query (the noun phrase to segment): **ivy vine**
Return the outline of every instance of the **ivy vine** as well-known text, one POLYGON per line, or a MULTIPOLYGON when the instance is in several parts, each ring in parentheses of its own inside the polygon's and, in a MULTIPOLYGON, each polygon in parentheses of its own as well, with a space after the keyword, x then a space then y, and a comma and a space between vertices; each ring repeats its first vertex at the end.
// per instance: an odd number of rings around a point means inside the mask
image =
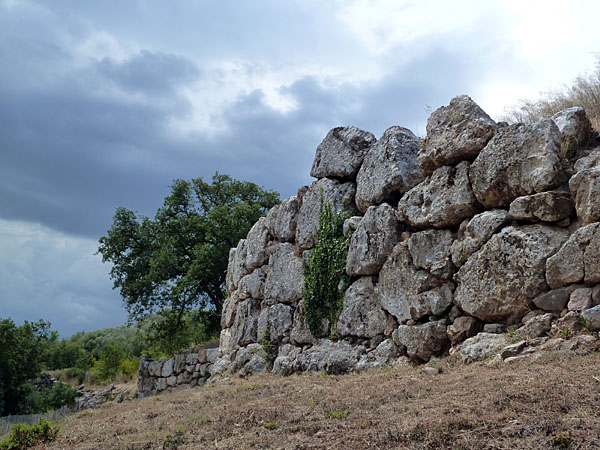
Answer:
POLYGON ((321 201, 318 226, 316 233, 317 241, 308 260, 308 264, 305 269, 304 288, 304 313, 307 324, 313 336, 318 338, 331 336, 334 331, 335 325, 343 307, 345 289, 350 285, 350 278, 346 273, 346 264, 348 249, 348 243, 343 234, 343 224, 348 213, 338 212, 331 203, 321 201), (328 322, 328 328, 323 327, 328 322))

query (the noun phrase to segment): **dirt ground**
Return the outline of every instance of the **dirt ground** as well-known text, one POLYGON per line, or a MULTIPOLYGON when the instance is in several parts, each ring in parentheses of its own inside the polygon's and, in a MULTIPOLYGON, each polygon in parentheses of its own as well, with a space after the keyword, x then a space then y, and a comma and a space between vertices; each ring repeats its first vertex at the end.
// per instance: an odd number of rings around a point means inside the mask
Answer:
POLYGON ((436 374, 425 373, 422 367, 409 367, 340 376, 331 376, 315 373, 296 375, 286 378, 270 375, 253 376, 247 379, 231 378, 193 389, 185 389, 145 399, 107 405, 97 410, 87 410, 63 419, 58 439, 48 449, 330 449, 379 449, 402 448, 429 449, 547 449, 558 448, 585 449, 600 448, 600 353, 582 355, 571 352, 546 354, 537 361, 526 361, 494 368, 484 363, 451 366, 448 360, 441 360, 434 366, 443 372, 436 374))

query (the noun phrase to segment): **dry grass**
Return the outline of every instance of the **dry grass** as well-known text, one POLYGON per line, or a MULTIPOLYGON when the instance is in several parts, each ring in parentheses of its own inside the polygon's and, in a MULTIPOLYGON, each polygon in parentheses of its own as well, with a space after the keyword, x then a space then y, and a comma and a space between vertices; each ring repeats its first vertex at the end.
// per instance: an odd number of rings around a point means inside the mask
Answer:
POLYGON ((512 122, 532 123, 544 118, 549 118, 556 113, 567 108, 578 106, 584 107, 594 129, 600 131, 600 59, 597 64, 597 68, 594 72, 577 77, 570 86, 563 85, 560 89, 549 91, 543 94, 540 99, 534 101, 530 100, 521 100, 518 105, 507 109, 507 113, 503 119, 512 122))
POLYGON ((581 355, 566 352, 546 355, 538 361, 494 368, 481 363, 465 366, 448 367, 446 360, 440 363, 444 373, 437 375, 426 375, 421 369, 409 367, 403 369, 337 376, 310 373, 285 378, 269 375, 255 376, 246 380, 234 378, 201 387, 119 404, 112 404, 68 417, 62 424, 58 440, 48 449, 156 449, 165 448, 194 449, 217 448, 229 449, 272 448, 301 449, 383 449, 396 448, 461 449, 600 448, 600 353, 581 355))

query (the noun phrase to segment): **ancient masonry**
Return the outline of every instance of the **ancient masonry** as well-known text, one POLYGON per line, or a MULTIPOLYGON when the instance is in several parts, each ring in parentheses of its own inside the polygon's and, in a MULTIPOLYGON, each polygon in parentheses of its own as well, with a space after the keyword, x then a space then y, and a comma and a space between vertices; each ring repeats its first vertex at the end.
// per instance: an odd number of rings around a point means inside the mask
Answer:
POLYGON ((496 123, 467 96, 458 96, 432 114, 427 123, 427 137, 422 141, 406 128, 392 126, 378 140, 370 133, 352 126, 332 129, 318 147, 310 175, 318 180, 303 188, 262 217, 230 253, 218 359, 210 366, 210 375, 227 372, 245 374, 269 371, 286 375, 297 371, 316 370, 337 373, 382 366, 400 360, 428 361, 433 355, 458 354, 466 362, 508 345, 506 327, 512 327, 517 337, 528 338, 600 328, 600 286, 600 147, 593 148, 597 138, 583 109, 574 107, 531 125, 496 123), (337 340, 313 338, 304 319, 303 288, 305 264, 314 244, 321 200, 361 212, 345 221, 344 232, 350 234, 346 271, 353 281, 345 293, 343 309, 335 326, 337 340))

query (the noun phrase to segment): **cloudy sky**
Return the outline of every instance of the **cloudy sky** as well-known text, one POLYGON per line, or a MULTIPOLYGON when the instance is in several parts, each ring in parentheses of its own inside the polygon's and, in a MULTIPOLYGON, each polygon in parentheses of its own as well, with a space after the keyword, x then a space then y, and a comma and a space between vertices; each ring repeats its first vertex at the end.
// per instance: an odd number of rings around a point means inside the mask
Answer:
POLYGON ((458 94, 468 94, 496 119, 508 105, 569 82, 578 75, 594 69, 600 42, 597 24, 600 8, 598 1, 485 1, 314 0, 165 1, 0 0, 0 318, 10 317, 18 323, 45 318, 65 337, 77 331, 118 325, 127 321, 121 302, 96 251, 98 238, 110 227, 115 209, 121 205, 152 217, 175 178, 211 177, 217 171, 279 191, 283 197, 294 194, 299 186, 310 183, 309 173, 315 148, 331 127, 354 124, 379 136, 388 126, 403 125, 423 137, 428 114, 458 94))

